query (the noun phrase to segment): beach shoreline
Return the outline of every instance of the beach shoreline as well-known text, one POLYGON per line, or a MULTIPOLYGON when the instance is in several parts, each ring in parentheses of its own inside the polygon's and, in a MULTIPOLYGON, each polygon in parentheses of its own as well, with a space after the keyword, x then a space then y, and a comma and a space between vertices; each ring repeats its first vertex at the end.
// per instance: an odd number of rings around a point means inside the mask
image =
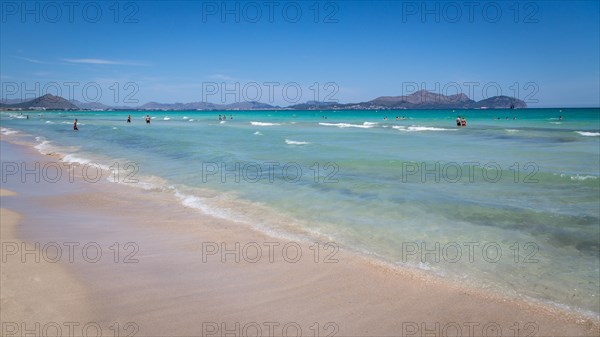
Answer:
MULTIPOLYGON (((343 336, 388 335, 408 335, 421 332, 421 324, 439 326, 440 331, 456 322, 465 330, 474 321, 474 327, 499 326, 503 331, 535 329, 537 335, 596 335, 600 324, 592 319, 519 300, 505 298, 477 289, 466 289, 433 276, 392 267, 343 250, 335 255, 337 262, 329 263, 321 256, 315 261, 314 250, 305 242, 287 242, 235 223, 217 219, 181 205, 173 195, 167 200, 159 193, 102 181, 96 184, 82 183, 79 172, 77 181, 49 188, 48 196, 31 193, 37 186, 32 182, 8 184, 17 194, 2 199, 15 198, 14 208, 22 215, 21 225, 25 228, 17 238, 27 242, 95 242, 108 251, 114 241, 128 246, 129 252, 136 251, 131 264, 103 260, 98 264, 82 260, 55 264, 65 267, 85 289, 85 300, 71 306, 80 313, 87 307, 94 307, 88 317, 108 329, 114 321, 133 330, 132 322, 139 330, 138 335, 207 335, 220 332, 222 322, 227 328, 239 324, 241 329, 250 322, 278 322, 281 326, 299 326, 305 336, 318 323, 319 334, 333 333, 343 336), (232 254, 226 255, 211 254, 223 244, 230 250, 238 244, 249 249, 272 247, 298 247, 306 254, 298 261, 281 253, 255 260, 256 255, 232 254), (29 201, 57 217, 51 230, 44 226, 44 215, 35 214, 19 205, 19 197, 21 202, 29 201), (56 195, 51 188, 61 189, 64 193, 56 195), (69 223, 73 213, 77 214, 77 221, 69 223)), ((60 155, 43 156, 21 145, 11 144, 13 157, 4 160, 58 162, 60 155)), ((22 322, 28 317, 9 316, 11 321, 22 322)), ((41 296, 37 300, 43 303, 48 297, 41 296)), ((21 285, 9 285, 26 291, 21 285)))

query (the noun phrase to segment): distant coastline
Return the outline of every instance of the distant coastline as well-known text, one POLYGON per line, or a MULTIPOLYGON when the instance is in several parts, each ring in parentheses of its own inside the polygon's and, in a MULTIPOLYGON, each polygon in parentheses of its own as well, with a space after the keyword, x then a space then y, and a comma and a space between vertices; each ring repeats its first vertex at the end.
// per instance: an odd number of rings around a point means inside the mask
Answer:
POLYGON ((473 109, 523 109, 528 107, 524 101, 513 97, 503 96, 495 96, 479 101, 474 101, 464 94, 452 95, 448 96, 422 90, 409 95, 397 96, 382 96, 366 102, 352 103, 326 102, 309 101, 305 103, 292 105, 286 107, 276 106, 254 101, 228 104, 217 104, 205 102, 179 103, 164 103, 150 102, 136 107, 118 106, 110 106, 95 102, 82 102, 75 100, 70 101, 62 97, 49 94, 30 100, 22 100, 16 99, 0 101, 0 110, 7 111, 50 110, 79 110, 102 111, 134 110, 145 111, 213 111, 274 110, 409 110, 456 109, 462 110, 473 109))

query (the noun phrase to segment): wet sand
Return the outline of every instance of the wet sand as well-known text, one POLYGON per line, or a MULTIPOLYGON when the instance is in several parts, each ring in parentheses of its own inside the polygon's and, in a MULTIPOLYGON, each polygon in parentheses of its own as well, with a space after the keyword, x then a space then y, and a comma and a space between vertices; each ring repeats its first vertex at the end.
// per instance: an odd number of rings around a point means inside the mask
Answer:
MULTIPOLYGON (((20 325, 24 322, 28 322, 26 328, 36 331, 36 335, 43 335, 40 330, 35 330, 34 322, 86 322, 90 321, 88 296, 85 286, 74 277, 67 267, 61 264, 48 262, 38 254, 33 253, 36 247, 19 240, 16 233, 23 224, 21 215, 9 209, 0 208, 0 233, 2 248, 2 261, 0 277, 1 288, 0 295, 2 330, 2 335, 11 336, 13 332, 20 336, 23 331, 20 325), (23 251, 30 253, 22 256, 23 251)), ((14 192, 2 189, 0 194, 2 198, 16 196, 14 192)))
MULTIPOLYGON (((101 327, 103 335, 134 333, 138 336, 192 336, 251 335, 274 336, 301 334, 307 336, 393 336, 496 335, 495 330, 506 336, 599 336, 599 321, 549 307, 454 284, 437 277, 385 265, 344 250, 337 251, 320 243, 318 257, 314 243, 273 238, 242 224, 218 219, 182 205, 172 193, 111 183, 103 179, 96 183, 84 182, 76 171, 74 183, 64 180, 56 183, 24 181, 11 176, 3 187, 15 191, 17 195, 2 195, 2 242, 25 242, 32 248, 37 242, 42 260, 55 258, 52 248, 54 243, 62 247, 62 256, 57 263, 31 263, 29 254, 23 264, 20 255, 2 255, 2 322, 40 323, 42 327, 49 323, 79 322, 81 328, 91 321, 101 327), (67 245, 74 246, 71 260, 68 255, 67 245)), ((2 141, 3 161, 22 162, 60 162, 60 156, 44 156, 27 147, 2 141)))

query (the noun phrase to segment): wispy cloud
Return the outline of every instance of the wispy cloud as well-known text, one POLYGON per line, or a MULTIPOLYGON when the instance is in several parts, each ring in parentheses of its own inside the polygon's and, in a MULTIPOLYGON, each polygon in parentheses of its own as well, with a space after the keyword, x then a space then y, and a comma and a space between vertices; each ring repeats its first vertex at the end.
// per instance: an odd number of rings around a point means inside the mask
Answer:
POLYGON ((213 74, 208 76, 209 79, 227 81, 235 81, 236 79, 230 76, 229 76, 222 74, 213 74))
POLYGON ((62 60, 69 63, 83 64, 106 65, 118 65, 141 66, 147 66, 148 64, 141 62, 127 61, 109 60, 103 59, 87 58, 71 59, 67 58, 62 60))
POLYGON ((17 58, 31 63, 40 64, 48 64, 48 62, 41 61, 36 59, 28 58, 29 57, 14 56, 17 58))

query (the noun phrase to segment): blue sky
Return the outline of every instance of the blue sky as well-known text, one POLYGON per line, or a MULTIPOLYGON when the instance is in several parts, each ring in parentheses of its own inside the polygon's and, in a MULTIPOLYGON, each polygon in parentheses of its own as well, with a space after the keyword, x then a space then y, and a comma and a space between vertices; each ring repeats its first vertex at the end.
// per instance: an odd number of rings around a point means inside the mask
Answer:
POLYGON ((113 105, 136 105, 151 101, 170 103, 200 101, 223 103, 256 99, 271 104, 284 105, 316 99, 360 102, 384 95, 401 95, 424 89, 449 94, 461 92, 477 100, 501 93, 525 100, 530 107, 565 106, 600 106, 600 1, 491 2, 487 1, 448 2, 440 1, 229 1, 133 1, 27 2, 2 0, 1 4, 0 99, 31 98, 45 93, 60 94, 64 97, 113 105))

